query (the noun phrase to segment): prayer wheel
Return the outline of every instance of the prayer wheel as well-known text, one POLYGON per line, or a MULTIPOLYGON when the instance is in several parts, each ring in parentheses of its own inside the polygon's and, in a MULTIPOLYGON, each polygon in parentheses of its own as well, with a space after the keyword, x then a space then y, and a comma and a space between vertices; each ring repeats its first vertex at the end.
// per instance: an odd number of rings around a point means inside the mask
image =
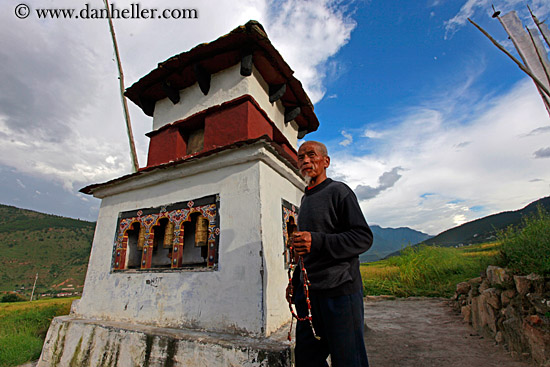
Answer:
POLYGON ((202 216, 198 216, 196 221, 195 234, 195 246, 198 247, 207 246, 208 238, 208 228, 209 222, 206 218, 202 216))
POLYGON ((174 223, 168 221, 166 225, 165 230, 163 245, 163 248, 172 248, 173 242, 174 227, 174 223))
POLYGON ((140 226, 140 230, 139 231, 137 247, 139 250, 143 250, 143 248, 145 244, 145 233, 146 231, 145 226, 140 226))

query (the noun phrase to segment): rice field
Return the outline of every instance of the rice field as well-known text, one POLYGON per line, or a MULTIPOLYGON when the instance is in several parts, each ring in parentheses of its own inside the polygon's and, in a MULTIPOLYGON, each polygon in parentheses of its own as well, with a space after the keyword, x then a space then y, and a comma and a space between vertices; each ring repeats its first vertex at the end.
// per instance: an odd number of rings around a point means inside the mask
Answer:
POLYGON ((399 297, 419 296, 448 297, 453 294, 457 283, 476 277, 489 265, 499 263, 500 243, 494 242, 457 248, 426 246, 413 247, 407 248, 398 256, 376 262, 361 265, 361 272, 366 295, 391 295, 399 297))
POLYGON ((71 303, 76 298, 55 298, 57 299, 40 300, 29 302, 0 303, 0 367, 4 367, 17 366, 39 358, 44 340, 51 321, 53 317, 68 314, 70 310, 71 303))

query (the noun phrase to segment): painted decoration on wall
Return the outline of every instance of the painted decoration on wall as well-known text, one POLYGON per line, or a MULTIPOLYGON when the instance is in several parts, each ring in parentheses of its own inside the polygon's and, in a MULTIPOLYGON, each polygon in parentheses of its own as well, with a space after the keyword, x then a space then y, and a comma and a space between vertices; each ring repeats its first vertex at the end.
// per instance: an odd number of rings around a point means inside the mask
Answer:
POLYGON ((200 269, 217 269, 218 257, 218 249, 220 229, 219 224, 219 194, 153 208, 133 210, 119 213, 119 217, 114 247, 112 271, 127 271, 131 270, 152 271, 200 269))
POLYGON ((287 268, 291 262, 291 257, 292 255, 290 249, 291 245, 289 241, 290 241, 292 237, 292 233, 297 230, 297 223, 299 208, 294 205, 283 199, 282 200, 282 212, 283 234, 283 238, 284 250, 283 254, 285 263, 285 268, 287 268))

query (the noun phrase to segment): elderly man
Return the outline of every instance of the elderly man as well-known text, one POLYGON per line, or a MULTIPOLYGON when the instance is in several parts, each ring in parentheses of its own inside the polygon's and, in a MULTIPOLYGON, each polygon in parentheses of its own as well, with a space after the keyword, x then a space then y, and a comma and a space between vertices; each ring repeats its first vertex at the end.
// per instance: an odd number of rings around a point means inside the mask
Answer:
MULTIPOLYGON (((298 152, 298 166, 308 185, 302 199, 298 221, 298 231, 293 234, 294 247, 296 255, 303 256, 304 264, 310 284, 309 289, 313 326, 320 339, 316 338, 308 321, 299 321, 297 326, 295 355, 297 367, 313 366, 328 366, 326 359, 330 353, 333 367, 369 366, 363 338, 364 324, 362 286, 358 255, 369 249, 372 243, 372 232, 366 222, 354 193, 346 184, 327 178, 326 170, 329 166, 330 160, 325 145, 314 141, 308 141, 301 145, 298 152)), ((308 309, 303 287, 303 271, 297 267, 293 275, 292 286, 287 287, 287 298, 295 304, 299 317, 308 316, 308 309)))

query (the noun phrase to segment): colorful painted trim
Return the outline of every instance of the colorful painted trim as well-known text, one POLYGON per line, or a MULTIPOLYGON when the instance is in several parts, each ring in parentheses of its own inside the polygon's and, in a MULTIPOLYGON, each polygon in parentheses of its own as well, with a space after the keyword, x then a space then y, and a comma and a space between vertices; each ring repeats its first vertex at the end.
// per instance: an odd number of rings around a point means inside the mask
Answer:
POLYGON ((162 219, 167 219, 173 226, 173 232, 171 250, 171 264, 170 269, 184 269, 183 258, 184 236, 184 223, 191 221, 192 213, 199 213, 208 220, 208 245, 206 268, 211 269, 217 267, 218 259, 218 248, 220 231, 219 222, 219 194, 192 200, 180 202, 160 207, 134 210, 120 213, 117 227, 117 231, 114 246, 112 269, 116 271, 126 271, 126 256, 128 249, 128 233, 136 223, 140 225, 144 238, 141 257, 140 270, 155 271, 162 271, 164 268, 152 268, 152 262, 154 243, 154 226, 159 224, 162 219))

